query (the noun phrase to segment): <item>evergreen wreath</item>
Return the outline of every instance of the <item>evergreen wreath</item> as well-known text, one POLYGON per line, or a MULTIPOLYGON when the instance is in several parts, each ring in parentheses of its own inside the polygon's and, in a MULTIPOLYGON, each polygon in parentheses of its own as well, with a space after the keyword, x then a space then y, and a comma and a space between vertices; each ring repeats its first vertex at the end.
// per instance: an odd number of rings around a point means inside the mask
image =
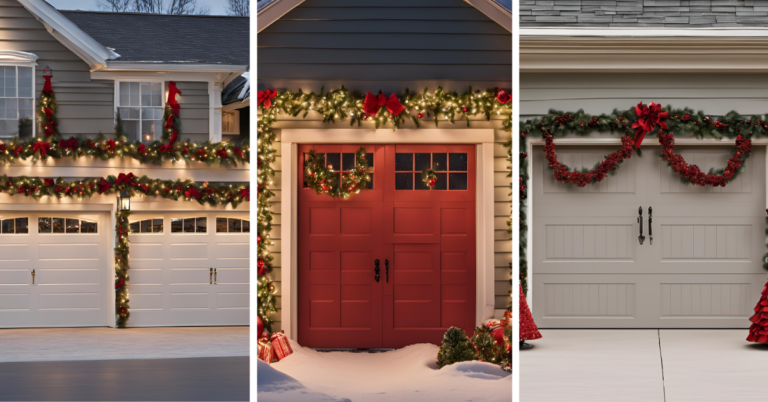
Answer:
POLYGON ((435 172, 433 169, 429 168, 424 170, 423 170, 421 175, 423 183, 431 188, 435 185, 437 181, 437 177, 435 172))
POLYGON ((326 194, 332 197, 337 198, 347 199, 353 194, 359 194, 360 190, 366 188, 370 180, 369 171, 369 166, 365 156, 365 148, 361 146, 355 155, 355 167, 348 173, 336 173, 333 166, 325 166, 325 157, 310 150, 305 161, 304 179, 308 186, 319 194, 326 194), (341 183, 338 183, 339 174, 341 177, 341 183))

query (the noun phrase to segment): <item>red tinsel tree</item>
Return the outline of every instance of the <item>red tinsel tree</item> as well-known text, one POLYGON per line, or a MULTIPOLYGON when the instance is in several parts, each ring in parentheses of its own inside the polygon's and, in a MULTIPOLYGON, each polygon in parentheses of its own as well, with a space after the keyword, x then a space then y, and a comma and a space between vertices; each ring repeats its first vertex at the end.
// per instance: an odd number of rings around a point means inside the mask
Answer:
POLYGON ((763 290, 761 297, 754 309, 755 313, 749 320, 753 323, 750 327, 749 334, 746 340, 752 342, 768 343, 768 283, 767 283, 763 290))

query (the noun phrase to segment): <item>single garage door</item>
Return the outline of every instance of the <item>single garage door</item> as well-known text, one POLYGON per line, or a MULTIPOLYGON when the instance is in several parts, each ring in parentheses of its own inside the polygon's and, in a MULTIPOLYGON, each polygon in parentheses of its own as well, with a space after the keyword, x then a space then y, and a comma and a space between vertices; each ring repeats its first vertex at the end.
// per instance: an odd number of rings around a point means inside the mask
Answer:
MULTIPOLYGON (((541 147, 534 148, 532 213, 533 243, 533 314, 538 325, 547 328, 746 328, 765 281, 762 260, 765 249, 765 218, 766 196, 765 148, 756 146, 746 164, 746 170, 724 188, 701 187, 684 184, 660 156, 660 146, 643 145, 644 157, 634 155, 621 166, 617 174, 598 184, 581 188, 556 182, 541 147), (639 242, 638 208, 642 208, 643 244, 639 242), (649 223, 649 208, 654 218, 649 223)), ((690 162, 705 170, 725 167, 732 148, 715 146, 678 147, 678 151, 690 162)), ((558 147, 558 159, 572 168, 591 168, 616 148, 574 147, 558 147)))
POLYGON ((185 212, 181 213, 133 213, 130 218, 130 266, 128 286, 131 315, 128 326, 194 326, 217 325, 249 325, 249 247, 250 223, 248 213, 185 212))
POLYGON ((114 276, 107 274, 112 265, 108 263, 108 235, 110 226, 107 214, 76 214, 52 212, 0 212, 0 328, 37 327, 63 327, 108 326, 107 308, 110 295, 108 284, 114 276))

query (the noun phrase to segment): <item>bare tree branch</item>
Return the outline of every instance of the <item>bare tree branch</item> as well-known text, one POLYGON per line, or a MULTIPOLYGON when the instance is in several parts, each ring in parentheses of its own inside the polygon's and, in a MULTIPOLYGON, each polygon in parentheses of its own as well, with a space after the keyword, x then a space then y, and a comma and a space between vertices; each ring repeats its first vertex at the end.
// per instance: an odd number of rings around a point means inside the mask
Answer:
POLYGON ((210 8, 206 6, 199 6, 196 0, 170 0, 170 2, 166 8, 166 14, 177 15, 210 15, 210 8))
POLYGON ((226 11, 227 15, 234 16, 239 16, 246 17, 250 15, 250 0, 227 0, 227 6, 226 11))
POLYGON ((128 12, 132 11, 133 7, 133 0, 98 0, 97 5, 99 9, 103 11, 118 12, 128 12))
POLYGON ((210 15, 210 7, 203 5, 199 5, 196 0, 98 0, 98 7, 100 10, 114 12, 132 12, 158 14, 185 15, 210 15))

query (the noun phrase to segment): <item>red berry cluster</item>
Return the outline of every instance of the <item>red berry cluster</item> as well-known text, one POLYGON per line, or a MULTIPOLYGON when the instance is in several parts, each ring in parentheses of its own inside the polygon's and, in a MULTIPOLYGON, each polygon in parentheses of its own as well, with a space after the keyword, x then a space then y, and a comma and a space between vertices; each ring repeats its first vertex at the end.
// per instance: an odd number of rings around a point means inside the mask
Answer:
POLYGON ((690 180, 692 184, 702 186, 725 187, 728 181, 732 180, 738 170, 742 165, 744 159, 751 154, 752 143, 750 139, 745 139, 742 135, 738 135, 736 139, 736 153, 728 160, 727 165, 722 174, 706 174, 696 165, 689 165, 682 156, 675 154, 674 147, 675 147, 674 136, 671 132, 666 134, 659 132, 659 141, 663 148, 662 155, 677 173, 686 180, 690 180))
POLYGON ((561 163, 557 160, 556 147, 553 141, 553 135, 546 135, 544 149, 549 166, 554 170, 555 179, 560 182, 571 183, 581 187, 603 180, 609 172, 614 171, 624 159, 630 158, 635 149, 634 141, 628 136, 622 138, 622 146, 620 150, 612 153, 593 170, 588 173, 581 173, 577 171, 571 171, 569 167, 561 163))
POLYGON ((558 115, 555 120, 555 124, 557 124, 561 126, 564 125, 573 120, 573 116, 570 114, 567 114, 563 115, 558 115))
POLYGON ((592 117, 588 124, 591 127, 596 127, 599 125, 598 118, 599 117, 592 117))

